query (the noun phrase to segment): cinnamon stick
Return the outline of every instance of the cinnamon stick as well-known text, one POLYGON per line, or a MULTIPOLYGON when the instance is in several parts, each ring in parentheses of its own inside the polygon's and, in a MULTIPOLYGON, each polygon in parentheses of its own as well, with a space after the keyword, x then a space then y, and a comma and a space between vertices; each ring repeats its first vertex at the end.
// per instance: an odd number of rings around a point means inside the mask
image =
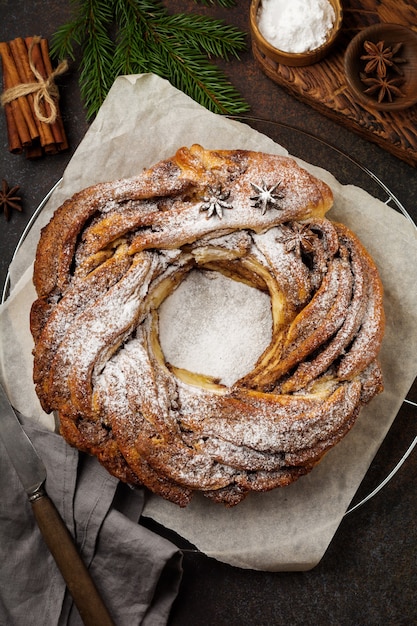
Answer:
MULTIPOLYGON (((24 115, 22 109, 18 100, 14 100, 6 105, 6 106, 12 114, 8 116, 8 121, 11 126, 10 130, 12 139, 9 146, 13 149, 16 147, 16 142, 15 138, 17 133, 22 147, 32 145, 32 138, 24 115)), ((10 60, 11 56, 8 44, 4 42, 0 42, 0 54, 2 58, 3 66, 3 80, 5 91, 11 87, 14 86, 13 78, 14 64, 10 60)))
POLYGON ((39 158, 44 155, 43 154, 43 149, 41 145, 39 144, 34 145, 26 147, 25 150, 25 154, 26 158, 31 160, 39 158))
MULTIPOLYGON (((4 107, 5 112, 7 135, 8 135, 9 151, 16 154, 20 154, 23 150, 22 138, 19 134, 16 121, 14 116, 12 103, 7 103, 4 107)), ((8 78, 6 75, 4 67, 3 68, 3 89, 4 91, 8 88, 9 84, 8 78)))
MULTIPOLYGON (((23 152, 23 148, 21 140, 18 132, 16 123, 14 118, 13 111, 10 104, 5 104, 5 110, 6 126, 7 130, 8 138, 9 151, 14 154, 19 154, 23 152)), ((5 88, 4 82, 3 87, 5 88)))
MULTIPOLYGON (((0 43, 0 52, 2 57, 4 70, 5 74, 7 75, 10 82, 9 86, 13 87, 21 84, 20 77, 11 52, 10 47, 7 43, 0 43)), ((17 102, 24 118, 31 138, 33 140, 39 139, 39 133, 35 122, 27 99, 24 95, 16 99, 17 102)))
MULTIPOLYGON (((8 138, 9 151, 15 154, 19 154, 22 153, 23 149, 22 141, 18 131, 16 122, 15 117, 13 113, 13 109, 10 103, 9 103, 4 106, 5 112, 6 126, 8 138)), ((7 88, 7 79, 3 71, 3 89, 6 90, 7 88)))
MULTIPOLYGON (((45 136, 45 143, 40 142, 48 154, 53 154, 58 151, 57 142, 53 128, 53 124, 42 122, 44 121, 39 121, 40 126, 45 136)), ((22 42, 26 50, 26 54, 29 59, 29 49, 32 56, 32 62, 36 69, 42 76, 45 80, 48 76, 42 71, 43 67, 42 62, 38 60, 40 56, 39 45, 36 43, 32 46, 33 38, 29 37, 22 42)), ((47 117, 50 115, 51 111, 49 104, 46 102, 42 102, 40 106, 42 114, 47 117)), ((32 77, 32 81, 37 80, 31 69, 29 67, 32 77)))
MULTIPOLYGON (((56 122, 53 126, 53 132, 57 143, 60 150, 65 150, 69 147, 61 115, 60 110, 57 103, 57 117, 56 122)), ((40 42, 41 54, 44 70, 47 77, 53 72, 53 70, 51 62, 50 57, 48 41, 47 39, 42 38, 40 42)))

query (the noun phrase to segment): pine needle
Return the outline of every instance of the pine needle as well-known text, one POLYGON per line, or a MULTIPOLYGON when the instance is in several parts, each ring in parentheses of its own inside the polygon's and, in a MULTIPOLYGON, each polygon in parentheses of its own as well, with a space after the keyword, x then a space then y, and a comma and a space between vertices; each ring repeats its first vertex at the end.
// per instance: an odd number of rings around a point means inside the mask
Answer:
MULTIPOLYGON (((51 54, 58 59, 69 57, 74 60, 76 46, 81 50, 80 71, 80 91, 87 110, 88 120, 96 115, 116 77, 123 74, 144 73, 154 73, 169 80, 173 85, 213 112, 232 114, 237 114, 247 111, 249 107, 221 70, 210 60, 214 57, 224 59, 239 58, 239 53, 246 48, 245 33, 235 27, 210 17, 196 14, 170 14, 159 0, 83 0, 77 3, 73 0, 74 15, 72 20, 58 29, 51 40, 51 54)), ((228 7, 234 5, 234 0, 199 0, 205 4, 217 4, 228 7)))
POLYGON ((195 0, 196 3, 200 3, 204 5, 213 5, 217 4, 220 6, 228 8, 235 6, 236 3, 235 0, 195 0))

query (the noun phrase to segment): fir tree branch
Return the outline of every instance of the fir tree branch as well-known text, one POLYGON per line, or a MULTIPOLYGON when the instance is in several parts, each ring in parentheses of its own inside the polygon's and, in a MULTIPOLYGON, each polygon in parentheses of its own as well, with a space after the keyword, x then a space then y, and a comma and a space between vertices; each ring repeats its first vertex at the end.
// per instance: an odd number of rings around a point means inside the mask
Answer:
POLYGON ((218 20, 199 15, 177 14, 158 21, 157 28, 158 33, 163 33, 169 37, 174 29, 177 39, 190 46, 194 46, 210 55, 216 56, 227 60, 231 54, 238 58, 239 52, 245 49, 245 41, 244 34, 218 20))
MULTIPOLYGON (((124 74, 152 72, 166 79, 204 106, 215 112, 237 114, 248 110, 248 106, 220 69, 210 61, 213 56, 227 60, 232 56, 238 58, 239 52, 245 49, 245 33, 219 20, 195 14, 170 14, 159 0, 81 0, 72 20, 58 29, 51 41, 51 54, 57 58, 69 57, 75 59, 74 46, 81 48, 80 74, 80 90, 87 109, 88 119, 96 115, 116 76, 124 74), (111 30, 116 32, 115 38, 110 37, 111 30)), ((231 6, 230 0, 216 0, 221 4, 231 6)), ((208 0, 212 5, 215 0, 208 0)))
MULTIPOLYGON (((81 65, 80 82, 82 98, 87 104, 91 102, 103 102, 113 82, 113 61, 114 45, 108 33, 108 25, 112 18, 112 13, 109 9, 109 3, 105 0, 88 0, 84 2, 85 14, 86 35, 83 47, 83 55, 81 65)), ((88 105, 87 112, 89 117, 94 114, 95 109, 88 105)))

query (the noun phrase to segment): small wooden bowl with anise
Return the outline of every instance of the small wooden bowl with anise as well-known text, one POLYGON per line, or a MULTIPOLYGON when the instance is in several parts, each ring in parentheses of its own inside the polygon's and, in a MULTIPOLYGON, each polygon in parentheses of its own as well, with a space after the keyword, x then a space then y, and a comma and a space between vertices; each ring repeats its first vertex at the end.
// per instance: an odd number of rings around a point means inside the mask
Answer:
POLYGON ((345 76, 349 87, 362 103, 372 108, 383 111, 394 111, 408 108, 417 102, 417 34, 409 28, 400 24, 379 23, 363 29, 352 39, 347 48, 344 59, 345 76))

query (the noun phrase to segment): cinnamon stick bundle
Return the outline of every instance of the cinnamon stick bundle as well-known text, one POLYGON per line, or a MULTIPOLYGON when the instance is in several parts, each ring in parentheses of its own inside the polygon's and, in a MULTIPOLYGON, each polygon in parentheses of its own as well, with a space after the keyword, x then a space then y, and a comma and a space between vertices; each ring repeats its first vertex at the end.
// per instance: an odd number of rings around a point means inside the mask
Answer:
POLYGON ((66 70, 66 63, 61 64, 56 70, 52 69, 47 40, 40 37, 29 37, 25 39, 17 38, 9 42, 0 42, 0 51, 3 69, 3 87, 2 102, 5 113, 8 137, 9 151, 16 154, 24 153, 29 158, 35 158, 47 154, 54 154, 68 149, 68 143, 59 108, 59 93, 54 81, 55 76, 66 70))

